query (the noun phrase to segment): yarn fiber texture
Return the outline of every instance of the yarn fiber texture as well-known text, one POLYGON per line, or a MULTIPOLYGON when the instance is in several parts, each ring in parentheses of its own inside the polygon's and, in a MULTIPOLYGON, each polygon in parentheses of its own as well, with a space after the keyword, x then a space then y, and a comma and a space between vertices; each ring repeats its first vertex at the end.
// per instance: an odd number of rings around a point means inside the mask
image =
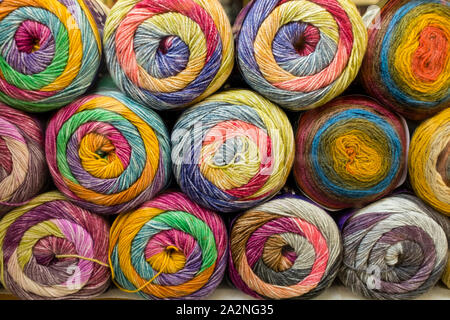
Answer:
POLYGON ((72 204, 61 193, 54 191, 39 195, 25 205, 15 209, 4 216, 0 222, 0 268, 2 285, 20 299, 37 300, 88 299, 101 295, 110 285, 110 270, 108 266, 107 250, 109 226, 103 218, 72 204))
POLYGON ((444 214, 450 217, 450 108, 448 108, 420 124, 414 133, 411 142, 411 147, 409 153, 409 163, 408 167, 410 182, 416 194, 427 203, 444 214))
POLYGON ((428 0, 415 1, 403 0, 387 1, 373 21, 369 28, 369 43, 364 61, 361 70, 361 78, 364 86, 368 93, 385 105, 413 120, 422 120, 431 116, 449 106, 450 100, 450 1, 428 0))
POLYGON ((249 3, 240 13, 233 28, 236 34, 237 63, 246 82, 256 91, 283 107, 298 111, 310 109, 324 104, 342 93, 355 78, 359 70, 367 45, 367 32, 362 19, 354 3, 349 0, 292 0, 256 0, 249 3))
POLYGON ((48 171, 45 158, 44 149, 44 130, 38 120, 22 112, 0 103, 0 214, 4 213, 15 207, 23 204, 39 193, 45 185, 48 178, 48 171))
POLYGON ((230 236, 229 277, 238 289, 256 298, 265 299, 307 299, 317 296, 330 286, 337 275, 342 258, 342 243, 338 227, 332 218, 320 207, 300 197, 293 195, 283 195, 249 210, 238 217, 232 224, 230 236))
POLYGON ((409 195, 397 195, 382 199, 364 208, 359 210, 346 221, 342 233, 344 248, 344 259, 339 275, 341 281, 354 292, 371 299, 388 300, 411 299, 416 298, 430 289, 438 282, 447 263, 448 255, 448 242, 444 231, 440 225, 427 214, 430 209, 416 197, 409 195))
POLYGON ((404 182, 406 177, 409 134, 406 122, 399 116, 386 109, 370 98, 362 96, 345 96, 336 99, 321 107, 308 111, 300 116, 296 133, 296 155, 294 167, 294 175, 298 186, 307 196, 322 206, 332 210, 363 206, 387 194, 404 182))
POLYGON ((204 298, 208 295, 220 284, 226 268, 228 237, 224 223, 218 215, 196 204, 183 194, 179 192, 167 192, 144 204, 134 211, 119 215, 112 226, 110 239, 109 252, 110 262, 115 283, 123 290, 129 292, 136 292, 141 296, 147 299, 164 299, 191 300, 204 298))
POLYGON ((94 0, 5 0, 0 3, 0 27, 2 31, 0 38, 0 101, 16 108, 31 112, 44 112, 61 107, 71 102, 86 92, 95 78, 101 62, 102 52, 101 36, 99 30, 103 28, 105 16, 101 6, 94 0))
POLYGON ((135 100, 154 109, 162 110, 184 108, 202 100, 219 89, 231 73, 234 62, 234 45, 230 22, 223 8, 218 0, 119 0, 111 10, 106 22, 104 40, 106 60, 110 74, 119 88, 135 100))
POLYGON ((293 163, 294 153, 294 137, 291 125, 286 115, 280 108, 261 96, 249 90, 229 90, 212 96, 184 112, 175 124, 172 134, 172 158, 174 175, 180 187, 190 198, 203 206, 219 212, 234 212, 252 207, 268 199, 278 192, 285 184, 293 163))
POLYGON ((55 184, 59 190, 78 205, 99 214, 115 214, 130 210, 150 199, 168 185, 171 172, 170 147, 169 135, 161 118, 153 111, 135 102, 121 93, 113 91, 100 91, 77 100, 59 111, 52 118, 46 131, 46 146, 47 162, 55 184))

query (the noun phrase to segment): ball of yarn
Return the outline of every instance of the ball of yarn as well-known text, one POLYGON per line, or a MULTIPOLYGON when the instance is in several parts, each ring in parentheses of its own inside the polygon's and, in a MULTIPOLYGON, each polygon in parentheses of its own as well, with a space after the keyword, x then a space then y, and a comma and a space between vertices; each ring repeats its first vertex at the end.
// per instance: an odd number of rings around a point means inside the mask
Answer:
POLYGON ((86 92, 94 79, 101 62, 102 50, 101 38, 99 30, 103 25, 105 17, 95 0, 74 0, 70 1, 60 0, 5 0, 0 2, 0 27, 2 31, 0 38, 0 101, 16 108, 31 112, 43 112, 58 108, 71 102, 86 92))
POLYGON ((255 90, 281 106, 297 111, 313 108, 322 105, 342 93, 355 78, 358 73, 367 46, 367 33, 361 17, 354 3, 349 0, 324 0, 296 1, 256 0, 249 3, 241 12, 235 22, 237 62, 245 81, 255 90))
POLYGON ((331 285, 337 274, 342 258, 342 245, 339 230, 333 219, 321 208, 295 195, 284 195, 246 211, 233 222, 230 235, 229 276, 235 286, 251 296, 262 299, 287 299, 296 298, 305 299, 314 297, 321 293, 331 285))
POLYGON ((369 42, 366 55, 361 68, 361 78, 367 92, 385 105, 413 120, 422 120, 449 106, 450 100, 450 1, 428 0, 415 1, 403 0, 392 0, 386 2, 379 13, 374 18, 369 28, 369 42))
POLYGON ((293 164, 294 152, 294 137, 291 125, 286 115, 280 108, 261 96, 248 90, 230 90, 212 96, 183 113, 175 125, 172 134, 172 158, 174 175, 181 188, 191 199, 208 208, 222 212, 231 212, 250 208, 273 196, 284 186, 293 164))
POLYGON ((113 278, 118 287, 127 292, 135 292, 147 299, 201 299, 210 294, 219 284, 223 278, 226 265, 228 239, 224 223, 218 215, 197 205, 180 192, 167 192, 144 204, 136 210, 129 213, 119 215, 112 226, 109 250, 110 263, 112 268, 113 278))
POLYGON ((18 206, 29 200, 42 190, 46 182, 48 174, 44 151, 44 134, 43 129, 38 120, 22 112, 0 103, 0 214, 11 210, 13 207, 18 206))
POLYGON ((427 203, 448 216, 450 216, 450 108, 448 108, 422 123, 414 132, 411 142, 411 147, 409 153, 409 161, 408 166, 410 182, 416 194, 427 203))
POLYGON ((105 27, 104 42, 106 59, 109 71, 118 87, 135 100, 154 109, 163 110, 186 107, 202 100, 219 89, 231 73, 234 62, 234 46, 231 26, 226 14, 218 0, 119 0, 114 6, 108 16, 105 27))
POLYGON ((322 206, 334 210, 362 206, 387 194, 404 182, 406 174, 409 134, 406 122, 400 117, 386 109, 373 100, 363 96, 347 96, 338 98, 323 106, 307 112, 300 116, 296 135, 296 155, 294 167, 295 180, 302 191, 313 200, 322 206))
POLYGON ((4 216, 0 222, 0 260, 1 282, 6 289, 21 299, 46 300, 53 299, 87 299, 95 297, 101 294, 110 286, 110 270, 108 264, 107 250, 109 226, 104 219, 72 204, 61 193, 53 191, 39 195, 27 204, 15 209, 4 216))
POLYGON ((359 210, 346 221, 342 233, 344 245, 344 259, 339 275, 340 280, 354 292, 371 299, 389 300, 406 299, 413 299, 424 293, 434 286, 439 280, 447 263, 447 257, 448 245, 446 236, 441 226, 426 213, 427 209, 419 199, 409 195, 398 195, 382 199, 364 208, 359 210))
POLYGON ((47 162, 56 187, 79 206, 101 214, 114 214, 130 210, 150 199, 167 185, 170 179, 171 168, 169 135, 161 118, 154 112, 135 102, 121 93, 112 91, 105 91, 86 96, 61 109, 52 118, 46 131, 46 146, 47 162))

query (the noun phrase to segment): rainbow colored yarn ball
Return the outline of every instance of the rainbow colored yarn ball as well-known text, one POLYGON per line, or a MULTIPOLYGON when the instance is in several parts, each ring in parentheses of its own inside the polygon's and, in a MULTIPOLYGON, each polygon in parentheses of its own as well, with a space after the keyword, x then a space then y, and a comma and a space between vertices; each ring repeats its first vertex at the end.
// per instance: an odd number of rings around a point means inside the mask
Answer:
POLYGON ((448 108, 429 119, 421 123, 414 133, 411 142, 411 147, 409 153, 409 166, 408 164, 410 182, 416 194, 428 204, 448 216, 450 216, 450 108, 448 108))
POLYGON ((369 43, 366 56, 361 69, 361 78, 367 92, 385 105, 413 120, 422 120, 436 113, 449 106, 450 100, 450 2, 437 0, 423 0, 419 1, 399 0, 387 1, 373 20, 369 28, 369 43))
POLYGON ((96 213, 105 214, 115 214, 133 209, 149 199, 166 187, 170 179, 171 169, 169 134, 161 118, 154 112, 135 102, 121 93, 112 91, 104 91, 81 98, 60 110, 52 118, 46 131, 46 146, 47 162, 55 184, 59 190, 78 205, 96 213))
POLYGON ((382 199, 358 211, 345 222, 342 234, 344 245, 344 260, 339 275, 340 281, 354 292, 367 298, 385 300, 413 299, 430 290, 439 280, 447 263, 448 242, 443 229, 426 211, 431 210, 417 198, 410 195, 397 195, 382 199))
POLYGON ((101 62, 102 52, 102 44, 99 29, 103 28, 103 24, 106 16, 101 7, 95 0, 84 1, 76 0, 5 0, 0 2, 0 27, 2 31, 0 38, 0 101, 16 108, 31 112, 44 112, 61 107, 71 102, 86 92, 95 78, 101 62))
POLYGON ((175 125, 172 134, 172 158, 174 175, 181 189, 193 200, 206 207, 219 212, 234 212, 252 207, 268 199, 278 192, 285 184, 293 163, 294 153, 294 139, 292 127, 286 115, 280 108, 256 93, 246 90, 229 90, 212 96, 184 112, 175 125))
POLYGON ((101 294, 110 286, 110 270, 108 264, 107 252, 109 227, 106 221, 100 217, 74 205, 58 192, 48 192, 38 196, 24 206, 15 209, 4 216, 0 222, 0 259, 1 283, 9 291, 21 299, 36 300, 90 299, 101 294))
POLYGON ((285 194, 249 210, 238 217, 232 224, 230 236, 229 273, 230 278, 236 287, 255 298, 266 299, 307 299, 317 296, 330 286, 337 275, 342 258, 342 244, 338 227, 332 218, 321 208, 297 196, 285 194))
POLYGON ((256 0, 249 3, 241 12, 236 20, 234 28, 237 39, 237 63, 245 80, 253 89, 279 105, 297 111, 309 109, 322 105, 342 93, 356 77, 363 59, 367 43, 367 32, 362 19, 354 3, 349 0, 314 0, 306 1, 256 0))
POLYGON ((406 176, 409 135, 406 123, 402 118, 386 109, 370 98, 362 96, 344 96, 336 99, 319 108, 308 111, 299 117, 296 135, 296 156, 294 166, 294 175, 298 186, 307 196, 323 207, 333 210, 362 206, 379 198, 389 193, 404 182, 406 176))
POLYGON ((219 89, 231 73, 234 62, 234 46, 231 26, 226 14, 218 0, 119 0, 114 6, 108 16, 105 27, 104 42, 107 65, 112 77, 119 88, 135 100, 154 109, 163 110, 186 107, 202 100, 219 89))
POLYGON ((213 292, 223 278, 226 266, 228 237, 224 223, 218 215, 197 205, 180 192, 169 192, 159 196, 144 204, 134 211, 119 215, 112 226, 109 249, 110 264, 112 269, 113 280, 120 289, 127 292, 135 292, 147 299, 187 299, 191 300, 204 298, 213 292))

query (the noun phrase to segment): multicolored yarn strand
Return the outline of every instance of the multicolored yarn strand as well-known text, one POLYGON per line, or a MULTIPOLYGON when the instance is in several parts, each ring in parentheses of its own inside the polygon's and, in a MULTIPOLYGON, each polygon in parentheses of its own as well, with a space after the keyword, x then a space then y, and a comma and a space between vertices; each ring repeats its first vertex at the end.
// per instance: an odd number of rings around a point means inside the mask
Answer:
POLYGON ((48 171, 45 159, 44 148, 44 130, 40 123, 35 119, 24 113, 0 103, 0 214, 4 213, 12 209, 13 207, 22 205, 40 192, 45 185, 48 177, 48 171))
POLYGON ((46 151, 48 165, 55 184, 59 190, 78 205, 96 213, 105 214, 115 214, 133 209, 151 198, 169 183, 171 171, 170 148, 169 134, 161 118, 154 112, 135 102, 121 93, 112 91, 103 91, 79 99, 62 109, 51 119, 46 132, 46 151))
POLYGON ((120 89, 135 100, 154 109, 163 110, 186 107, 202 100, 219 89, 231 73, 234 62, 234 46, 231 26, 226 14, 218 0, 119 0, 111 10, 106 22, 104 38, 105 53, 109 72, 120 89))
POLYGON ((236 20, 234 28, 237 39, 237 61, 243 77, 252 88, 281 106, 297 111, 309 109, 322 105, 342 93, 355 78, 359 70, 367 45, 367 32, 362 19, 354 3, 349 0, 254 0, 243 9, 236 20))
POLYGON ((385 105, 413 120, 423 120, 449 106, 450 100, 450 2, 439 0, 393 0, 387 1, 369 28, 369 43, 366 56, 361 69, 361 79, 368 93, 385 105))
POLYGON ((422 123, 414 132, 411 142, 411 147, 409 153, 409 176, 411 184, 416 194, 427 203, 444 214, 450 217, 450 108, 448 108, 422 123))
POLYGON ((218 215, 197 205, 180 192, 167 192, 144 204, 133 212, 119 215, 112 226, 110 238, 109 253, 114 282, 123 290, 127 292, 135 292, 147 299, 201 299, 210 294, 220 283, 223 278, 226 266, 228 237, 224 223, 218 215))
POLYGON ((229 274, 230 278, 237 288, 256 298, 264 299, 289 299, 296 298, 307 299, 317 296, 330 286, 337 275, 342 258, 342 243, 338 227, 332 218, 321 208, 295 195, 284 195, 247 211, 236 219, 232 225, 230 237, 229 274))
POLYGON ((0 260, 1 282, 5 288, 21 299, 39 300, 60 299, 88 299, 101 295, 110 285, 110 269, 108 265, 107 252, 109 227, 106 221, 102 218, 74 205, 58 192, 49 192, 38 196, 24 206, 15 209, 4 216, 0 222, 0 260))
POLYGON ((2 31, 0 35, 0 101, 16 108, 31 112, 43 112, 58 108, 71 102, 86 92, 94 79, 101 62, 102 50, 101 38, 99 28, 103 27, 105 16, 96 0, 3 0, 0 4, 0 27, 2 31))
POLYGON ((339 275, 340 280, 354 292, 371 299, 388 300, 413 299, 428 291, 438 282, 446 266, 448 257, 448 241, 443 229, 427 212, 430 210, 424 203, 414 196, 404 194, 385 198, 359 210, 346 221, 342 233, 344 245, 344 260, 339 275))
POLYGON ((193 200, 206 207, 219 212, 234 212, 252 207, 271 197, 279 191, 285 184, 293 163, 294 153, 294 137, 291 125, 286 115, 280 108, 261 96, 249 90, 229 90, 212 96, 184 112, 174 127, 172 134, 172 158, 174 175, 182 190, 193 200))
POLYGON ((299 188, 310 198, 322 206, 331 210, 336 210, 354 207, 360 207, 377 199, 389 193, 405 181, 407 172, 407 160, 409 140, 409 133, 406 123, 402 118, 386 109, 370 98, 362 96, 345 96, 336 99, 321 107, 308 111, 299 117, 296 135, 296 155, 294 167, 294 175, 299 188))

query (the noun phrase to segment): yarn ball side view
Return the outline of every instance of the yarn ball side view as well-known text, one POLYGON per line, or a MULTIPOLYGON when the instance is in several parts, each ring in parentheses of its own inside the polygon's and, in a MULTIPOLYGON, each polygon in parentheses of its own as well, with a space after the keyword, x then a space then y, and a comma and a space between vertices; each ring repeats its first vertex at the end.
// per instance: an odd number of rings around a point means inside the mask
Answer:
POLYGON ((307 299, 317 296, 330 286, 337 275, 342 258, 342 243, 339 230, 333 219, 320 207, 295 195, 284 195, 247 211, 238 217, 232 224, 230 236, 229 273, 230 278, 236 287, 255 298, 264 299, 307 299))
POLYGON ((169 134, 161 118, 154 112, 135 102, 121 93, 113 91, 102 91, 79 99, 60 110, 50 120, 46 133, 46 146, 47 162, 56 187, 71 200, 82 207, 99 214, 115 214, 130 210, 150 199, 167 186, 170 180, 171 168, 169 134))
POLYGON ((220 88, 232 71, 234 62, 234 45, 230 22, 223 8, 218 0, 119 0, 112 8, 105 25, 104 42, 106 60, 109 71, 119 89, 138 102, 157 110, 178 109, 186 107, 202 100, 220 88))
POLYGON ((367 45, 367 32, 362 19, 354 3, 349 0, 311 0, 307 1, 265 0, 256 0, 250 2, 240 13, 233 28, 236 38, 237 63, 245 80, 253 89, 279 105, 295 111, 301 111, 322 105, 341 94, 357 76, 367 45))
POLYGON ((405 0, 393 0, 385 2, 380 11, 373 19, 368 31, 369 35, 369 42, 366 55, 361 68, 361 80, 368 93, 386 106, 412 120, 422 120, 435 114, 449 106, 450 102, 450 1, 430 0, 413 1, 405 0))
POLYGON ((178 183, 184 193, 201 205, 219 212, 233 212, 250 208, 275 195, 285 184, 293 164, 294 152, 294 137, 292 127, 285 113, 280 108, 261 96, 249 90, 229 90, 212 96, 184 112, 175 125, 171 136, 173 172, 178 183))
POLYGON ((53 191, 39 195, 27 204, 8 213, 0 221, 0 259, 1 283, 9 291, 21 299, 36 300, 91 299, 101 294, 110 286, 110 273, 107 254, 109 231, 109 227, 106 221, 101 217, 74 205, 65 198, 61 193, 53 191))
POLYGON ((391 192, 405 181, 407 172, 407 160, 409 140, 409 132, 404 119, 386 109, 375 101, 367 97, 354 95, 340 97, 321 107, 308 111, 300 116, 296 136, 296 152, 294 168, 294 176, 298 186, 308 197, 327 209, 334 210, 363 206, 391 192))
POLYGON ((103 28, 106 16, 101 7, 95 0, 86 1, 82 0, 5 0, 0 2, 0 27, 2 31, 0 38, 0 101, 15 108, 30 112, 43 112, 59 108, 71 102, 86 92, 95 78, 101 62, 102 52, 102 44, 99 29, 103 28))
POLYGON ((218 215, 197 205, 180 192, 167 192, 147 202, 134 211, 119 215, 112 226, 109 247, 110 264, 112 268, 113 280, 121 290, 128 292, 134 292, 147 299, 163 300, 192 300, 204 298, 213 292, 223 278, 226 266, 228 238, 224 223, 218 215))

